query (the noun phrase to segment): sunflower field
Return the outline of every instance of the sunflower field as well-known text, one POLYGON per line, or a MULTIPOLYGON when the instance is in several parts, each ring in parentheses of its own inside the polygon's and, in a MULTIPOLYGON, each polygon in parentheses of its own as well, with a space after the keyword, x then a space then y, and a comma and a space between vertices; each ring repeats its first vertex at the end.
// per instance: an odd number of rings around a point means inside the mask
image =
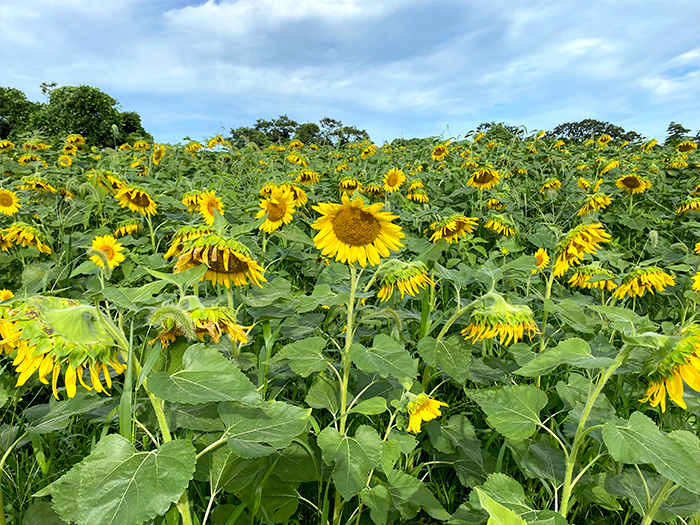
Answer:
POLYGON ((294 141, 265 148, 232 146, 223 136, 174 146, 140 141, 101 151, 87 146, 81 136, 0 141, 0 346, 2 350, 0 452, 0 525, 384 524, 520 525, 700 523, 700 159, 695 142, 624 144, 605 135, 580 143, 551 139, 540 131, 502 143, 485 136, 323 146, 294 141))

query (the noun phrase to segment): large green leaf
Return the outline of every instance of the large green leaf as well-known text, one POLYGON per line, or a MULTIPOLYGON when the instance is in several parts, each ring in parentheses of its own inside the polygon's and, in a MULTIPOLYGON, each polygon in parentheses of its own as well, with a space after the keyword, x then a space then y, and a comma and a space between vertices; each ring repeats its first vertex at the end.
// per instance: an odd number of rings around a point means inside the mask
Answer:
POLYGON ((155 450, 148 452, 137 452, 130 441, 119 435, 113 434, 102 439, 89 456, 74 467, 50 486, 54 508, 64 521, 83 525, 108 524, 115 525, 138 525, 166 512, 172 503, 177 501, 187 487, 195 469, 195 449, 189 441, 176 440, 165 443, 155 450))
POLYGON ((222 403, 219 407, 219 413, 226 427, 225 435, 228 439, 228 444, 237 455, 245 458, 262 457, 270 454, 289 445, 291 441, 305 430, 311 413, 311 409, 304 409, 282 402, 271 401, 262 406, 253 408, 244 407, 233 403, 222 403))
POLYGON ((42 405, 36 405, 25 410, 24 412, 25 416, 30 423, 25 430, 31 433, 42 434, 65 428, 72 417, 95 409, 106 403, 110 399, 85 392, 79 392, 73 397, 66 401, 60 401, 42 405))
POLYGON ((392 470, 387 473, 387 480, 393 503, 400 513, 402 518, 409 519, 415 517, 419 510, 423 509, 432 517, 436 519, 443 520, 450 518, 450 514, 446 511, 435 497, 430 491, 420 480, 401 471, 392 470))
POLYGON ((289 360, 289 365, 292 370, 303 377, 306 377, 314 372, 321 372, 327 367, 329 362, 322 352, 328 343, 325 338, 315 336, 291 343, 285 346, 279 351, 275 355, 268 363, 275 363, 284 360, 289 360))
POLYGON ((382 442, 377 433, 373 428, 364 425, 357 428, 354 438, 343 436, 333 427, 327 427, 318 435, 317 444, 322 449, 324 463, 333 466, 332 478, 337 489, 347 502, 367 484, 369 471, 373 468, 379 467, 381 463, 382 447, 382 442))
POLYGON ((477 391, 470 391, 469 396, 478 403, 487 416, 487 422, 497 431, 509 439, 516 441, 525 439, 532 435, 540 421, 539 413, 547 404, 547 395, 540 389, 532 385, 516 385, 507 387, 498 387, 477 391))
POLYGON ((439 341, 428 336, 421 339, 418 344, 418 351, 425 362, 431 366, 438 366, 454 380, 463 385, 468 377, 471 364, 471 353, 468 346, 463 339, 457 336, 451 337, 446 340, 439 341))
POLYGON ((328 410, 334 415, 338 413, 340 405, 340 389, 337 381, 319 374, 315 379, 306 396, 305 400, 308 405, 313 408, 320 409, 324 408, 328 410))
POLYGON ((491 498, 499 504, 504 506, 513 511, 516 515, 522 519, 530 520, 536 518, 536 510, 532 504, 526 500, 524 489, 516 480, 505 474, 501 473, 491 473, 482 486, 477 488, 478 492, 471 492, 470 499, 475 507, 480 501, 480 497, 482 494, 491 498))
POLYGON ((478 495, 481 506, 486 510, 489 515, 489 519, 487 525, 527 525, 526 521, 518 516, 514 511, 498 503, 488 495, 481 489, 477 487, 476 491, 478 495))
POLYGON ((536 377, 541 376, 552 370, 562 364, 568 364, 583 368, 597 368, 608 367, 615 363, 614 359, 606 357, 597 357, 593 355, 589 344, 585 341, 579 338, 571 338, 561 342, 557 346, 546 351, 527 363, 514 373, 528 377, 536 377))
POLYGON ((262 402, 261 397, 252 383, 235 365, 214 347, 202 344, 197 344, 189 347, 183 357, 182 369, 169 375, 164 372, 157 372, 148 378, 147 383, 149 390, 158 397, 167 401, 193 405, 203 403, 225 401, 238 401, 245 404, 256 405, 262 402))
POLYGON ((388 513, 391 503, 390 495, 388 489, 383 485, 377 485, 371 488, 365 487, 360 493, 361 500, 370 510, 370 517, 376 525, 385 525, 387 520, 388 513))
POLYGON ((418 360, 412 358, 410 354, 402 345, 392 338, 384 334, 380 334, 374 337, 372 348, 367 348, 357 342, 350 347, 350 356, 360 370, 371 373, 376 372, 382 377, 392 376, 400 380, 411 382, 417 373, 418 360))
POLYGON ((604 424, 602 434, 606 445, 613 459, 622 463, 635 464, 652 464, 660 474, 673 481, 682 487, 695 494, 700 494, 700 463, 680 444, 659 429, 652 420, 640 412, 634 412, 625 425, 616 425, 610 421, 604 424))

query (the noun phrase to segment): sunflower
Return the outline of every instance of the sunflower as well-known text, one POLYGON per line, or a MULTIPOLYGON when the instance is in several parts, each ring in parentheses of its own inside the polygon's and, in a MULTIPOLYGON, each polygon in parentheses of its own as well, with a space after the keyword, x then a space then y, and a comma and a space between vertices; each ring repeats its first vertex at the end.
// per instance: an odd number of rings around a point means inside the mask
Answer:
POLYGON ((448 149, 447 145, 437 144, 439 145, 435 145, 432 151, 431 158, 436 161, 441 161, 445 159, 449 153, 449 149, 448 149))
POLYGON ((383 197, 385 195, 384 190, 381 185, 374 183, 370 183, 363 187, 362 192, 372 197, 379 198, 383 197))
POLYGON ((3 235, 3 244, 2 249, 6 251, 7 244, 20 245, 25 247, 32 246, 38 249, 41 253, 52 254, 51 248, 45 244, 45 237, 34 227, 22 222, 16 222, 0 231, 3 235))
POLYGON ((156 202, 143 190, 135 186, 128 187, 124 187, 116 192, 115 197, 119 202, 120 206, 124 208, 128 207, 131 211, 141 213, 139 214, 150 216, 156 214, 156 202))
POLYGON ((638 400, 643 403, 649 402, 652 407, 660 405, 663 413, 666 408, 666 392, 669 398, 682 408, 687 410, 687 405, 683 399, 684 389, 684 383, 697 392, 700 392, 700 328, 695 325, 691 325, 682 330, 679 336, 674 337, 655 334, 652 340, 657 340, 658 350, 652 354, 652 359, 645 367, 645 371, 650 379, 650 383, 643 398, 638 400))
POLYGON ((62 167, 68 167, 72 165, 72 159, 70 156, 66 155, 60 155, 57 160, 57 164, 61 166, 62 167))
POLYGON ((44 167, 48 166, 47 165, 45 161, 44 161, 39 157, 35 155, 29 154, 25 155, 23 155, 19 157, 17 161, 20 165, 24 166, 30 163, 35 162, 41 162, 44 167))
POLYGON ((268 182, 263 185, 259 192, 259 195, 264 198, 269 198, 272 194, 273 190, 278 186, 273 182, 268 182))
POLYGON ((281 227, 284 224, 288 224, 291 222, 295 207, 293 194, 287 189, 282 187, 274 189, 270 198, 261 200, 260 203, 261 210, 256 214, 256 218, 266 217, 266 220, 259 227, 259 229, 269 234, 281 227))
POLYGON ((499 210, 503 210, 507 208, 507 205, 499 200, 495 198, 492 198, 487 201, 486 205, 487 209, 499 210))
POLYGON ((446 403, 438 401, 429 397, 426 393, 422 393, 417 396, 410 394, 413 399, 408 403, 407 408, 409 415, 409 423, 406 430, 409 432, 418 433, 421 429, 421 425, 423 421, 430 421, 442 415, 439 407, 448 406, 446 403))
POLYGON ((401 231, 401 227, 390 222, 398 217, 388 212, 379 211, 384 205, 380 202, 365 207, 362 197, 358 196, 351 202, 346 193, 342 195, 342 204, 328 203, 320 203, 312 209, 323 215, 310 226, 319 231, 314 238, 314 243, 317 249, 322 250, 322 255, 329 257, 335 256, 337 262, 352 264, 359 262, 364 268, 368 261, 370 265, 379 265, 381 256, 388 257, 391 249, 396 251, 404 245, 399 240, 405 236, 401 231))
POLYGON ((424 263, 417 261, 406 263, 396 260, 382 276, 381 281, 381 288, 377 295, 381 301, 388 301, 392 295, 395 286, 400 290, 402 300, 406 293, 415 297, 418 292, 429 284, 435 287, 435 284, 430 277, 427 268, 424 263))
POLYGON ((565 142, 563 140, 559 140, 552 144, 551 149, 554 149, 559 150, 563 147, 565 146, 565 142))
POLYGON ((550 256, 545 248, 540 248, 535 252, 534 256, 536 259, 536 268, 530 271, 533 274, 543 270, 548 267, 550 260, 550 256))
POLYGON ((2 189, 0 189, 0 213, 7 215, 12 215, 18 212, 22 205, 19 203, 19 199, 13 191, 2 189))
POLYGON ((346 163, 342 163, 335 167, 334 171, 337 173, 339 173, 343 171, 349 171, 351 168, 347 166, 347 164, 346 163))
POLYGON ((530 144, 525 147, 524 151, 531 154, 535 154, 539 152, 538 151, 534 145, 532 144, 530 144))
POLYGON ((66 155, 76 155, 78 151, 78 146, 73 144, 66 144, 63 148, 63 153, 66 155))
POLYGON ((351 176, 347 176, 340 180, 339 185, 339 189, 342 191, 351 193, 357 190, 361 191, 362 183, 355 177, 351 176))
POLYGON ((407 199, 416 202, 420 203, 425 204, 429 203, 429 197, 423 189, 417 189, 412 192, 407 194, 407 199))
POLYGON ((296 184, 287 182, 286 183, 282 183, 279 187, 284 190, 288 190, 292 194, 294 205, 298 207, 304 206, 308 202, 308 198, 307 194, 304 189, 296 184))
POLYGON ((363 149, 360 155, 361 159, 365 160, 366 159, 373 155, 377 152, 377 146, 373 144, 371 144, 363 149))
POLYGON ((590 186, 590 182, 586 179, 582 177, 579 177, 577 181, 577 186, 582 189, 587 190, 590 186))
POLYGON ((588 197, 585 202, 581 208, 577 213, 578 216, 583 216, 593 211, 598 211, 607 207, 612 201, 611 197, 601 193, 597 193, 588 197))
POLYGON ((430 242, 435 242, 439 239, 443 239, 451 244, 461 236, 472 233, 476 227, 478 219, 471 217, 466 217, 460 214, 455 214, 437 223, 433 228, 435 231, 430 238, 430 242))
MULTIPOLYGON (((6 289, 0 289, 0 301, 5 301, 10 299, 14 297, 14 293, 10 290, 6 289)), ((4 334, 2 337, 3 341, 5 339, 4 334)))
MULTIPOLYGON (((319 173, 315 171, 306 169, 308 170, 303 170, 295 177, 294 181, 301 184, 312 185, 316 185, 319 181, 319 173)), ((290 174, 290 176, 294 176, 294 174, 290 174)))
POLYGON ((676 146, 676 151, 681 152, 689 152, 693 151, 697 148, 697 144, 695 142, 689 141, 685 141, 680 143, 676 146))
POLYGON ((20 190, 31 190, 36 191, 39 193, 50 193, 54 194, 58 191, 45 179, 40 177, 31 176, 21 178, 22 183, 19 187, 20 190))
POLYGON ((611 135, 605 134, 600 137, 596 141, 599 145, 604 146, 608 144, 612 139, 611 135))
POLYGON ((473 142, 475 143, 479 141, 479 140, 485 136, 485 133, 481 132, 474 137, 473 142))
POLYGON ((573 264, 579 264, 587 253, 592 254, 599 248, 601 243, 610 241, 611 235, 606 232, 602 224, 600 222, 588 225, 581 224, 570 231, 562 241, 556 246, 556 257, 554 265, 554 277, 562 276, 569 268, 573 264))
POLYGON ((658 142, 658 139, 654 139, 652 140, 646 144, 641 145, 641 149, 643 149, 645 153, 649 153, 658 142))
POLYGON ((14 143, 8 140, 0 140, 0 153, 5 153, 14 149, 14 143))
POLYGON ((478 305, 471 313, 470 324, 460 332, 466 340, 470 340, 474 343, 487 339, 498 337, 501 344, 506 345, 519 342, 526 332, 531 339, 533 334, 538 334, 539 330, 535 324, 532 312, 529 307, 522 305, 518 306, 507 303, 502 296, 491 291, 478 300, 478 305), (486 305, 486 301, 491 301, 490 305, 486 305))
POLYGON ((106 170, 91 170, 86 173, 88 179, 95 184, 99 185, 108 191, 118 192, 126 186, 124 182, 118 177, 112 173, 106 170))
POLYGON ((199 212, 202 216, 204 220, 208 225, 212 225, 214 221, 214 210, 216 210, 223 215, 224 211, 223 205, 221 199, 215 196, 215 190, 210 190, 201 194, 199 198, 199 212))
POLYGON ((71 144, 77 145, 81 145, 85 144, 85 140, 81 135, 77 134, 72 134, 68 136, 67 136, 65 140, 66 143, 71 144))
POLYGON ((184 194, 180 202, 187 207, 189 213, 193 213, 199 210, 201 194, 199 191, 191 191, 184 194))
POLYGON ((293 140, 288 144, 288 148, 290 151, 302 148, 305 144, 299 140, 293 140))
POLYGON ((568 282, 573 287, 577 287, 585 289, 596 289, 612 291, 617 288, 617 284, 612 280, 614 276, 612 272, 595 265, 591 265, 579 268, 568 282))
POLYGON ((127 152, 132 150, 132 146, 130 144, 126 143, 123 144, 118 147, 119 151, 127 151, 127 152))
POLYGON ((137 233, 141 231, 141 219, 127 219, 118 223, 116 228, 114 232, 114 237, 119 238, 130 234, 137 233))
POLYGON ((635 194, 643 193, 651 187, 651 183, 646 179, 633 174, 629 174, 616 179, 616 186, 620 189, 624 190, 628 193, 635 194))
POLYGON ((291 163, 299 165, 305 168, 308 167, 308 161, 303 157, 295 153, 291 153, 285 158, 291 163))
POLYGON ((208 270, 200 280, 207 279, 215 285, 222 284, 229 288, 232 281, 234 286, 248 285, 248 280, 262 288, 260 281, 267 282, 262 274, 266 271, 252 258, 249 250, 243 245, 231 239, 227 239, 213 233, 210 233, 188 241, 174 268, 173 272, 178 273, 203 264, 207 266, 208 270))
POLYGON ((208 143, 208 147, 209 149, 213 149, 218 146, 222 145, 226 142, 225 141, 221 135, 217 135, 209 140, 208 143))
POLYGON ((688 164, 685 160, 681 159, 672 159, 667 163, 666 168, 669 169, 680 169, 687 168, 688 164))
POLYGON ((199 142, 193 141, 188 144, 185 148, 185 152, 192 154, 193 154, 201 150, 203 147, 199 142))
POLYGON ((516 232, 515 224, 511 219, 503 215, 493 215, 487 222, 484 226, 489 229, 495 232, 503 235, 507 237, 513 236, 516 232))
POLYGON ((460 167, 464 169, 473 169, 478 167, 479 165, 477 161, 473 160, 467 160, 462 163, 460 167))
POLYGON ((174 236, 170 246, 164 257, 166 259, 173 256, 178 256, 181 252, 186 242, 192 239, 211 233, 211 231, 207 226, 201 225, 196 226, 186 226, 177 231, 174 236))
POLYGON ((687 213, 691 211, 700 211, 700 198, 688 198, 680 204, 678 208, 675 211, 676 214, 687 213))
POLYGON ((422 189, 425 187, 423 182, 419 179, 417 179, 412 182, 408 185, 407 192, 410 193, 418 189, 422 189))
POLYGON ((692 278, 693 283, 691 289, 695 291, 700 291, 700 273, 696 273, 692 278))
POLYGON ((546 191, 552 191, 561 188, 562 185, 560 181, 556 178, 551 178, 546 181, 545 182, 540 189, 539 193, 543 193, 546 191))
POLYGON ((162 160, 165 154, 165 148, 163 145, 159 144, 154 144, 154 150, 152 154, 152 160, 154 164, 155 165, 159 165, 159 164, 162 160))
POLYGON ((500 181, 501 177, 498 171, 489 166, 487 166, 479 169, 473 173, 467 182, 467 185, 476 187, 480 190, 490 189, 496 186, 496 184, 500 181))
POLYGON ((125 260, 125 256, 121 252, 123 251, 123 247, 121 243, 117 243, 115 238, 109 234, 104 236, 96 236, 92 243, 92 250, 96 252, 100 252, 101 255, 97 254, 90 257, 90 258, 95 264, 103 269, 105 261, 111 270, 125 260))
POLYGON ((617 299, 621 299, 628 295, 631 297, 637 296, 642 297, 647 290, 654 295, 654 287, 659 291, 664 291, 666 286, 675 286, 675 278, 657 267, 653 266, 635 270, 626 275, 623 279, 621 284, 613 294, 617 299))
POLYGON ((394 168, 392 168, 384 175, 383 182, 384 189, 389 193, 392 193, 400 189, 406 180, 406 176, 402 170, 394 168))
POLYGON ((226 307, 202 307, 191 310, 190 316, 194 322, 195 328, 195 334, 199 340, 204 342, 204 336, 207 335, 217 344, 224 333, 228 334, 231 340, 236 340, 242 343, 248 343, 248 338, 242 327, 235 323, 235 313, 230 309, 226 307))
POLYGON ((135 141, 133 145, 133 149, 137 151, 145 151, 150 149, 150 145, 145 141, 135 141))
POLYGON ((615 160, 606 164, 602 170, 600 172, 600 176, 601 176, 607 173, 613 169, 620 167, 620 161, 616 160, 615 160))

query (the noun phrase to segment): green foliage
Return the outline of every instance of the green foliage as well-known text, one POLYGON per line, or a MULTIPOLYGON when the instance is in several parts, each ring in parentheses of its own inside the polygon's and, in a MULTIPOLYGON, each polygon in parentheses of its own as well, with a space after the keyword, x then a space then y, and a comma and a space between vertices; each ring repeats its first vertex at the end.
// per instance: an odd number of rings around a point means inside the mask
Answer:
POLYGON ((0 139, 15 139, 20 135, 30 133, 34 130, 32 122, 40 108, 40 104, 29 101, 24 93, 18 89, 7 87, 0 87, 0 139))

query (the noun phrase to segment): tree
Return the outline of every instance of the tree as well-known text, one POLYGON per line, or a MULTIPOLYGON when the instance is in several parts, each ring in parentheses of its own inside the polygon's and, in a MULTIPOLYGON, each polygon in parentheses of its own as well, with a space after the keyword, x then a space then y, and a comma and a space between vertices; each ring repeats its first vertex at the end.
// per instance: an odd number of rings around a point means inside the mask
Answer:
POLYGON ((605 134, 622 141, 637 142, 643 141, 644 137, 638 133, 633 131, 626 132, 622 127, 616 126, 610 123, 591 119, 586 119, 579 122, 560 124, 551 131, 546 134, 547 138, 565 139, 575 141, 584 141, 593 138, 597 138, 605 134))
POLYGON ((295 134, 299 126, 298 123, 288 118, 287 115, 281 115, 276 119, 269 121, 261 119, 256 120, 255 129, 260 131, 266 135, 271 142, 278 143, 290 140, 295 134))
POLYGON ((310 144, 312 143, 317 144, 321 142, 321 134, 320 136, 321 128, 317 124, 313 123, 303 123, 297 128, 296 133, 294 138, 301 141, 305 144, 310 144))
POLYGON ((24 93, 18 89, 6 87, 0 87, 0 139, 13 138, 20 134, 33 131, 32 126, 32 117, 39 111, 41 104, 29 101, 24 93))
POLYGON ((476 133, 486 133, 482 140, 488 142, 493 141, 503 143, 512 141, 514 137, 522 137, 523 133, 522 129, 516 126, 510 125, 503 122, 500 123, 490 122, 491 123, 483 122, 476 128, 476 133))
POLYGON ((119 133, 119 137, 122 142, 132 142, 139 139, 153 140, 152 136, 143 128, 140 115, 135 112, 120 112, 119 117, 120 124, 117 127, 119 133))
POLYGON ((270 144, 270 141, 266 134, 254 128, 242 126, 231 130, 231 137, 230 141, 237 147, 242 148, 249 144, 254 144, 260 147, 264 147, 270 144))
POLYGON ((688 134, 691 130, 685 127, 678 123, 672 121, 669 125, 667 129, 667 137, 663 145, 672 145, 682 141, 686 139, 688 134))

